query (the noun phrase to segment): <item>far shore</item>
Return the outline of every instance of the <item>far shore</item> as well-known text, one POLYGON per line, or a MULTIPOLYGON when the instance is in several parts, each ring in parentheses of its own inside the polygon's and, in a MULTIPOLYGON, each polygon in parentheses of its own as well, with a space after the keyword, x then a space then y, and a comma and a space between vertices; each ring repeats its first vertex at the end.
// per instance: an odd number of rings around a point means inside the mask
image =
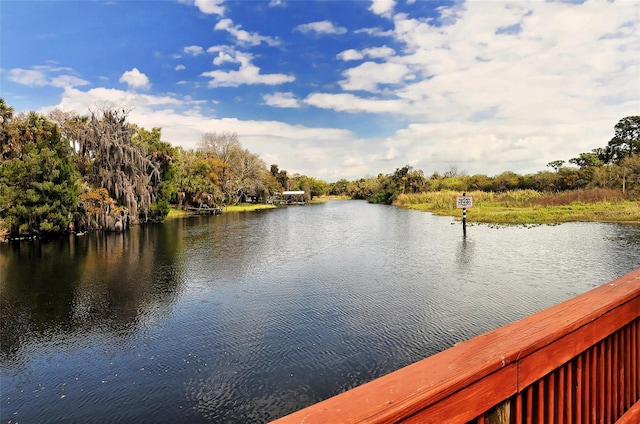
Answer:
MULTIPOLYGON (((474 197, 474 206, 466 211, 466 222, 471 223, 480 223, 504 225, 522 225, 555 224, 570 222, 594 222, 640 224, 640 201, 626 199, 618 192, 611 190, 593 189, 561 193, 541 193, 529 190, 519 190, 502 193, 470 192, 466 194, 474 197)), ((462 220, 462 210, 455 207, 455 198, 462 194, 451 191, 399 195, 394 202, 394 206, 431 213, 443 216, 451 216, 458 220, 462 220)), ((276 208, 276 205, 264 204, 246 203, 222 208, 223 213, 249 212, 276 208)), ((197 216, 195 213, 172 208, 166 219, 197 216)), ((317 196, 309 204, 323 203, 332 200, 350 200, 344 196, 317 196)))
MULTIPOLYGON (((222 207, 222 213, 227 213, 246 212, 273 209, 277 206, 270 204, 264 204, 246 203, 242 204, 222 207)), ((179 209, 172 207, 166 219, 171 219, 198 216, 198 214, 191 211, 187 211, 179 209)))
MULTIPOLYGON (((640 224, 640 205, 636 202, 626 202, 621 204, 613 204, 607 203, 586 205, 582 204, 574 204, 561 207, 501 207, 497 206, 483 207, 477 207, 467 210, 466 219, 467 223, 478 223, 512 225, 555 224, 570 222, 590 222, 613 223, 640 224)), ((450 216, 462 221, 462 211, 442 210, 433 208, 428 205, 412 205, 408 206, 400 206, 408 209, 424 211, 443 216, 450 216)))
MULTIPOLYGON (((270 204, 243 203, 237 205, 221 207, 223 213, 227 213, 248 212, 273 209, 277 208, 277 206, 270 204)), ((166 219, 171 219, 198 216, 198 214, 191 211, 187 211, 172 207, 166 219)), ((349 197, 345 196, 335 196, 326 195, 322 196, 317 196, 308 202, 310 204, 320 204, 332 200, 349 200, 349 197)))

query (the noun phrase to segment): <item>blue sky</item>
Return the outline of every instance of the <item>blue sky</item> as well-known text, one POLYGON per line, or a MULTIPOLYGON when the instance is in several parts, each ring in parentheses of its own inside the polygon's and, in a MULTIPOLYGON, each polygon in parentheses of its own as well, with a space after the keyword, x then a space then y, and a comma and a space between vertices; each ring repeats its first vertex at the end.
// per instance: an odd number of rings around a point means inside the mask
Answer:
POLYGON ((194 149, 206 132, 236 131, 243 146, 263 159, 267 165, 278 164, 281 169, 330 181, 386 174, 408 164, 429 174, 455 168, 470 174, 482 173, 492 176, 508 170, 522 174, 548 170, 546 163, 558 159, 566 160, 606 144, 613 135, 613 127, 622 117, 640 114, 640 0, 567 2, 559 1, 455 1, 385 0, 329 1, 255 0, 58 1, 0 0, 0 94, 17 111, 33 110, 44 113, 56 108, 87 114, 104 106, 128 109, 130 121, 147 128, 161 127, 164 141, 194 149))

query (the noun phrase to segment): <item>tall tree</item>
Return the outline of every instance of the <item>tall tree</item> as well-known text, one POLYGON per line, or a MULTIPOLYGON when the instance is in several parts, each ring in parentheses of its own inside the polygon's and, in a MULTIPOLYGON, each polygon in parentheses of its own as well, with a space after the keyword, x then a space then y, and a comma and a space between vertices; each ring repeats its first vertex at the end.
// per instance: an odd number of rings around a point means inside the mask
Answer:
POLYGON ((193 207, 200 207, 206 204, 210 206, 221 203, 223 199, 222 193, 220 189, 218 175, 213 170, 219 165, 219 160, 214 157, 207 157, 200 151, 186 150, 188 151, 180 151, 178 157, 178 167, 176 180, 178 207, 182 208, 193 207))
POLYGON ((93 187, 103 187, 107 189, 111 197, 127 208, 132 221, 136 223, 141 219, 147 221, 152 205, 156 201, 161 181, 159 166, 147 154, 146 147, 133 143, 134 127, 127 122, 127 112, 107 109, 98 114, 93 113, 91 117, 78 135, 78 153, 82 160, 86 162, 86 168, 81 167, 85 178, 93 187))
POLYGON ((77 204, 79 189, 79 176, 71 155, 71 148, 61 136, 58 126, 44 117, 33 112, 14 118, 5 113, 3 128, 7 130, 11 154, 5 155, 0 160, 0 219, 12 237, 46 235, 52 235, 67 231, 77 204))
POLYGON ((570 159, 569 162, 576 165, 582 169, 589 167, 603 166, 604 164, 600 158, 599 158, 597 153, 593 152, 591 153, 581 153, 578 157, 570 159))
POLYGON ((175 179, 177 174, 175 163, 177 159, 177 149, 167 142, 161 140, 161 128, 155 127, 150 131, 133 124, 133 131, 132 142, 146 151, 148 157, 156 165, 160 175, 160 181, 156 191, 157 193, 156 200, 151 206, 151 215, 153 220, 163 220, 169 212, 170 208, 170 201, 174 198, 176 198, 177 190, 175 179))
POLYGON ((622 188, 623 194, 631 193, 638 194, 640 193, 640 155, 634 155, 623 158, 615 170, 622 182, 622 188))
POLYGON ((204 134, 200 143, 200 151, 205 158, 214 160, 211 172, 216 176, 220 188, 227 204, 235 204, 244 200, 249 196, 255 196, 264 191, 267 186, 266 181, 268 171, 264 162, 256 155, 242 148, 236 132, 225 132, 219 133, 215 132, 204 134))
POLYGON ((603 164, 607 164, 611 162, 610 151, 611 150, 606 147, 597 147, 599 148, 594 148, 592 151, 603 164))
POLYGON ((327 183, 318 179, 304 175, 300 175, 295 177, 296 186, 300 190, 305 190, 305 200, 310 200, 314 197, 325 195, 327 191, 327 183))
POLYGON ((640 153, 640 116, 629 116, 621 119, 615 126, 615 135, 609 142, 607 147, 612 162, 618 163, 626 157, 640 153))
POLYGON ((233 188, 235 195, 235 199, 236 203, 246 200, 248 196, 255 197, 259 197, 264 191, 266 187, 266 176, 268 173, 265 162, 256 155, 245 149, 238 150, 236 159, 232 169, 233 181, 233 188))
POLYGON ((241 148, 237 133, 233 132, 212 132, 203 134, 199 147, 199 150, 206 159, 218 159, 214 162, 214 166, 211 171, 215 176, 218 181, 218 184, 225 198, 227 203, 231 204, 235 203, 236 194, 234 178, 231 172, 234 163, 238 157, 238 153, 241 148))
POLYGON ((14 144, 14 142, 18 142, 18 137, 13 138, 10 134, 10 122, 13 118, 14 112, 13 108, 7 105, 4 99, 0 97, 0 159, 7 159, 11 157, 12 153, 16 151, 14 144))
POLYGON ((550 162, 545 166, 553 168, 555 172, 557 172, 564 166, 565 162, 564 160, 555 160, 550 162))

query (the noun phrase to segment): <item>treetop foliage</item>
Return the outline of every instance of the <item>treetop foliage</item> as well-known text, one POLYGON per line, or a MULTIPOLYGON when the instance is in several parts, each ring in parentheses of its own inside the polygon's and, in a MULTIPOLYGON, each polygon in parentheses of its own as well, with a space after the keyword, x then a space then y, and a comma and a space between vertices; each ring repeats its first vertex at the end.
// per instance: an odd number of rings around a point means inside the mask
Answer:
POLYGON ((50 235, 66 230, 71 220, 72 213, 77 205, 79 190, 78 172, 73 163, 71 156, 71 148, 62 137, 57 126, 45 118, 34 113, 13 116, 2 100, 0 107, 3 111, 2 134, 2 157, 0 161, 0 225, 8 234, 23 235, 50 235))

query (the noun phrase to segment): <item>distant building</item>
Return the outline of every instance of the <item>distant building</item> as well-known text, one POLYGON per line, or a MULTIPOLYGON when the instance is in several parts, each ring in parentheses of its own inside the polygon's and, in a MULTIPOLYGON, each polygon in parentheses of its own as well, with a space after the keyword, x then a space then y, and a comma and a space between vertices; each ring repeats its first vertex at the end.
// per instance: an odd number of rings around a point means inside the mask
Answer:
POLYGON ((281 195, 281 199, 283 204, 305 204, 304 196, 306 191, 283 191, 281 195))

